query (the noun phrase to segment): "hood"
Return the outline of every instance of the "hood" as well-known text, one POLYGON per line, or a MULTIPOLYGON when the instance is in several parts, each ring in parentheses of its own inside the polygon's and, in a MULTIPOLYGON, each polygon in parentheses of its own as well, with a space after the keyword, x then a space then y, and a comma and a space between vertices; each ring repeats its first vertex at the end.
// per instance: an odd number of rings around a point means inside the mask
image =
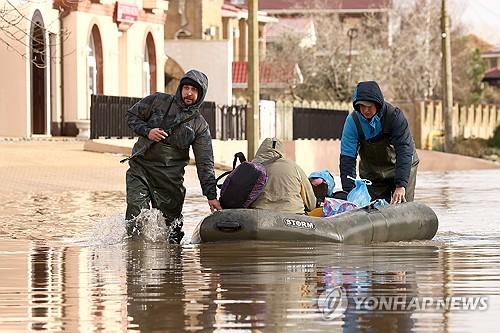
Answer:
POLYGON ((327 196, 332 197, 335 186, 335 182, 334 178, 328 169, 323 169, 323 170, 315 171, 310 174, 308 178, 311 179, 316 178, 320 178, 324 180, 324 181, 327 185, 327 196))
POLYGON ((369 101, 375 103, 379 112, 384 104, 384 97, 378 84, 374 81, 365 81, 363 82, 359 82, 356 87, 353 93, 352 100, 354 109, 359 112, 359 106, 355 105, 357 101, 362 101, 360 100, 369 101))
POLYGON ((182 101, 182 97, 181 93, 183 84, 190 84, 195 83, 198 89, 198 97, 195 103, 187 108, 190 109, 195 109, 200 107, 204 100, 208 89, 208 77, 203 73, 197 70, 189 70, 181 79, 175 95, 177 102, 181 105, 185 107, 184 102, 182 101))
POLYGON ((284 145, 279 139, 275 138, 266 138, 262 143, 258 149, 254 158, 253 161, 261 163, 272 159, 280 155, 284 157, 284 145), (273 149, 273 142, 275 142, 275 146, 273 149))

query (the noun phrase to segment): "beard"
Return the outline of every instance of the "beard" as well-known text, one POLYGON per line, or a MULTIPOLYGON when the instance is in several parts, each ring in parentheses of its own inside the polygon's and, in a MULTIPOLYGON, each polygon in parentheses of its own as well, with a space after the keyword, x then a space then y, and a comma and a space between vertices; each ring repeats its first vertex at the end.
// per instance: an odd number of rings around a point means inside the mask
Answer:
POLYGON ((191 98, 185 97, 184 99, 183 97, 184 104, 188 106, 194 104, 195 102, 195 100, 191 98))

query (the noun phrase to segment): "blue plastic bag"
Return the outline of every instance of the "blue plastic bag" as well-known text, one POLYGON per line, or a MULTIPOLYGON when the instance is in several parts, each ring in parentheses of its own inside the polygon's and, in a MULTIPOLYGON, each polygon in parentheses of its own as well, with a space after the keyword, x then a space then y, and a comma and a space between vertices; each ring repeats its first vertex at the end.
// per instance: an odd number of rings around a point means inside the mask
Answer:
MULTIPOLYGON (((368 192, 367 185, 371 185, 371 181, 364 179, 355 179, 355 187, 348 193, 347 197, 347 201, 354 203, 358 207, 364 207, 370 204, 371 200, 371 197, 368 192)), ((354 178, 348 177, 352 179, 354 178)))
POLYGON ((377 199, 370 204, 374 207, 378 207, 390 204, 384 199, 377 199))

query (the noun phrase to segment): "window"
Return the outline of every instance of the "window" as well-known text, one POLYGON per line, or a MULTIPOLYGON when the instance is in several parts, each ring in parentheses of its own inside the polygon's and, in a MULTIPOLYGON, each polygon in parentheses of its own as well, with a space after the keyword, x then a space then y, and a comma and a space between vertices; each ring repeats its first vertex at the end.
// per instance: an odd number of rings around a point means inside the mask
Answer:
POLYGON ((151 84, 150 86, 151 80, 151 76, 149 58, 149 53, 147 45, 146 44, 144 52, 143 69, 143 96, 148 96, 151 92, 151 84))
POLYGON ((92 35, 91 34, 88 49, 88 55, 87 59, 88 67, 88 86, 89 96, 92 94, 97 94, 97 64, 95 54, 95 48, 94 39, 92 35))

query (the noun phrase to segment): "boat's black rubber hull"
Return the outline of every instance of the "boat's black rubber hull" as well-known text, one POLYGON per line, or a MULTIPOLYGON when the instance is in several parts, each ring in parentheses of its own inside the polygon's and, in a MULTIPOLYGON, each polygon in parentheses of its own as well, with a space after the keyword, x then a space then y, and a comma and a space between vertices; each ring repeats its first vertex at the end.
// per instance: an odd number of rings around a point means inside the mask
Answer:
POLYGON ((437 216, 427 205, 412 202, 396 205, 388 205, 377 208, 364 208, 351 211, 331 217, 325 218, 312 217, 303 215, 289 214, 265 210, 251 209, 230 209, 215 213, 205 218, 198 227, 193 236, 193 243, 205 242, 251 240, 293 241, 297 240, 324 241, 353 244, 365 244, 375 242, 422 240, 432 239, 437 232, 438 224, 437 216))

